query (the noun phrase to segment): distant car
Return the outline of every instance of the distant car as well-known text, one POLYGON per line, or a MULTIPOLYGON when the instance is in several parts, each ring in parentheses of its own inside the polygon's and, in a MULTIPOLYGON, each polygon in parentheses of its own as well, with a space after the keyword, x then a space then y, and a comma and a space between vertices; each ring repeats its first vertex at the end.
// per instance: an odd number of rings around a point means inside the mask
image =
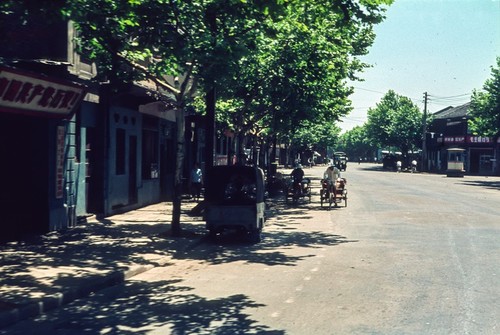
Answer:
POLYGON ((334 164, 340 169, 338 170, 345 171, 347 167, 348 156, 343 152, 335 152, 333 156, 334 160, 334 164))

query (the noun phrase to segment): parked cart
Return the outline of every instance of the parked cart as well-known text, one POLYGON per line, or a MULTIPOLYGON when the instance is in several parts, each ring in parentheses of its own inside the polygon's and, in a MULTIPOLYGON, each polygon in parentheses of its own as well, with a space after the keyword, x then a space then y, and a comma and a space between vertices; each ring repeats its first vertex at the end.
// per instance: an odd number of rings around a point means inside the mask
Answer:
POLYGON ((254 242, 259 242, 261 238, 261 231, 264 225, 265 218, 264 215, 265 206, 264 199, 264 175, 261 169, 247 166, 215 166, 208 170, 206 176, 206 189, 205 194, 206 208, 204 217, 206 222, 206 226, 211 237, 215 238, 218 234, 222 233, 226 230, 238 230, 247 235, 250 240, 254 242))

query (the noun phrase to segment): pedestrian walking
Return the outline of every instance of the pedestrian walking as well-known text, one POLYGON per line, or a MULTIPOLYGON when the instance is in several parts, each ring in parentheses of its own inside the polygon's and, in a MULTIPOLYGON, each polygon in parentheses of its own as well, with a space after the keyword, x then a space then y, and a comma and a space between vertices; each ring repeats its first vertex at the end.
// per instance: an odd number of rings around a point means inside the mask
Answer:
POLYGON ((195 163, 192 169, 190 178, 191 180, 191 190, 192 198, 196 200, 197 201, 199 201, 201 194, 202 185, 203 181, 203 176, 202 171, 198 164, 199 163, 195 163))
POLYGON ((411 171, 412 173, 416 172, 417 164, 417 162, 414 158, 411 163, 411 171))

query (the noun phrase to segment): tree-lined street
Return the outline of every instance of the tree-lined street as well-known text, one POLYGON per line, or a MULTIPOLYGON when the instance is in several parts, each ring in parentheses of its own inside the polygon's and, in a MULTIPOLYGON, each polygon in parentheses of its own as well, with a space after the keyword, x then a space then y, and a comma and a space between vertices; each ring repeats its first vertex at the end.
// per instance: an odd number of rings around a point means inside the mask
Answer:
POLYGON ((313 178, 314 194, 311 203, 301 203, 296 207, 285 205, 282 198, 270 200, 267 225, 263 233, 262 243, 252 245, 226 236, 215 243, 205 238, 186 251, 175 254, 171 262, 134 277, 122 286, 116 286, 52 312, 36 320, 22 322, 7 330, 9 334, 252 334, 497 334, 500 327, 498 260, 500 256, 498 209, 500 179, 481 177, 449 178, 438 175, 385 172, 376 164, 350 164, 343 176, 348 179, 349 205, 329 210, 321 209, 319 202, 319 180, 325 167, 308 168, 305 173, 313 178))

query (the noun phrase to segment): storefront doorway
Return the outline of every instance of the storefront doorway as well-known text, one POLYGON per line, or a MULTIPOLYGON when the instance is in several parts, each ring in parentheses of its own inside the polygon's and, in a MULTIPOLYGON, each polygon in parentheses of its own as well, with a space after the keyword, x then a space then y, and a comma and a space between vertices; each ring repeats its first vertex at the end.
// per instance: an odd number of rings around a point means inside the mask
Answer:
POLYGON ((479 148, 470 148, 470 173, 472 174, 489 175, 493 174, 493 163, 492 159, 494 158, 494 154, 493 149, 479 148))
POLYGON ((0 206, 2 214, 2 219, 0 225, 2 240, 8 240, 18 239, 27 235, 47 232, 49 228, 48 190, 49 170, 48 158, 49 154, 49 128, 47 119, 26 116, 5 114, 0 116, 0 161, 0 175, 2 180, 0 190, 0 206))

